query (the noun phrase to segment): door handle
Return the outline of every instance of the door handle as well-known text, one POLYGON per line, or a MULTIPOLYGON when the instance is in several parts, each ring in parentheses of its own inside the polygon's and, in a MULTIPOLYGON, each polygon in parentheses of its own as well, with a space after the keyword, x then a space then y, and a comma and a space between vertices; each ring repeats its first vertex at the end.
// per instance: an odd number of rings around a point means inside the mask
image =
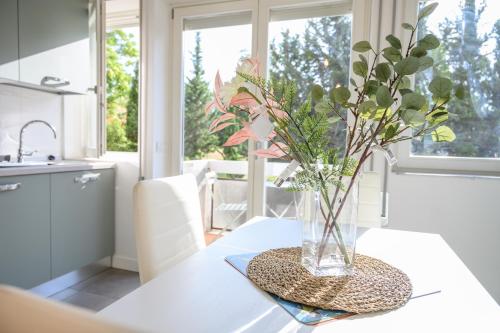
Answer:
POLYGON ((14 191, 20 188, 21 187, 21 183, 16 183, 12 184, 8 184, 0 185, 0 193, 3 192, 7 192, 14 191))
POLYGON ((46 76, 44 77, 43 77, 40 83, 40 85, 50 87, 56 88, 70 85, 70 81, 61 79, 61 78, 50 76, 46 76))
POLYGON ((90 182, 94 182, 98 180, 100 178, 101 174, 99 173, 86 173, 88 174, 83 174, 83 175, 79 177, 75 177, 74 180, 75 183, 84 184, 86 184, 90 182))

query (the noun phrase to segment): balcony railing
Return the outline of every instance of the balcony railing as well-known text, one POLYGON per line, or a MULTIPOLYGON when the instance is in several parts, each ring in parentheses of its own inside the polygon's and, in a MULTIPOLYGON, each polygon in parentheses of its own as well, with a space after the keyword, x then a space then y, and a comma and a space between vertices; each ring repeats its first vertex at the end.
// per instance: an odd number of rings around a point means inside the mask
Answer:
MULTIPOLYGON (((191 173, 196 176, 199 186, 203 218, 206 230, 216 229, 231 230, 245 222, 247 219, 248 161, 201 160, 184 161, 184 173, 191 173)), ((296 212, 294 197, 294 193, 286 190, 286 185, 282 187, 277 187, 272 183, 273 178, 279 175, 287 165, 287 163, 271 162, 267 161, 265 173, 266 176, 265 187, 266 198, 265 203, 265 215, 270 217, 289 218, 295 218, 296 212)), ((358 225, 368 227, 380 226, 387 224, 387 216, 380 216, 382 200, 377 200, 378 192, 382 198, 383 193, 380 193, 379 178, 372 173, 371 176, 363 177, 360 182, 360 203, 358 213, 358 225)), ((386 212, 388 205, 388 197, 386 197, 386 212)))
MULTIPOLYGON (((200 160, 184 161, 184 173, 191 173, 196 176, 199 186, 205 229, 233 229, 247 220, 248 161, 200 160)), ((266 174, 269 179, 265 182, 266 198, 266 216, 285 218, 295 218, 294 194, 283 188, 276 187, 271 181, 272 177, 278 176, 285 167, 286 163, 267 162, 266 167, 266 174)))

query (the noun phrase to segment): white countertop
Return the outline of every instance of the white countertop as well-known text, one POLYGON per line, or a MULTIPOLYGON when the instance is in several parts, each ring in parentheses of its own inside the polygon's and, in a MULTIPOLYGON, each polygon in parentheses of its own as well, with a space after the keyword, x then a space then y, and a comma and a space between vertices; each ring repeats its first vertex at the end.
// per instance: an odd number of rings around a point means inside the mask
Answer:
POLYGON ((115 162, 92 160, 64 160, 62 161, 57 161, 53 164, 49 165, 44 165, 16 167, 4 167, 0 168, 0 177, 11 176, 29 175, 38 174, 53 173, 64 172, 79 171, 103 169, 114 168, 115 162))
POLYGON ((411 279, 416 294, 421 290, 442 290, 435 294, 411 299, 405 306, 393 311, 357 315, 345 319, 332 321, 316 326, 305 326, 296 321, 267 294, 256 287, 245 277, 224 261, 225 256, 243 253, 257 252, 278 247, 299 246, 301 236, 301 225, 298 221, 266 218, 261 217, 254 219, 195 254, 101 311, 99 316, 133 327, 141 328, 148 332, 254 332, 258 333, 275 332, 454 332, 497 332, 500 325, 500 308, 467 268, 439 235, 383 229, 360 230, 357 251, 379 258, 403 270, 411 279))

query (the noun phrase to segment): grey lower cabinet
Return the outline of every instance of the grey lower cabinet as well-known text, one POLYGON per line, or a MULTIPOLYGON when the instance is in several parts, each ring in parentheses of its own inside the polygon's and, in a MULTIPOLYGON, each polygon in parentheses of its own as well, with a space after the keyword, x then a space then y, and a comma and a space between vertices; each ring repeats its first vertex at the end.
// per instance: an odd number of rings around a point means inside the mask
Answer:
POLYGON ((34 175, 18 177, 0 177, 0 282, 25 288, 29 288, 51 279, 50 255, 50 175, 34 175))
POLYGON ((113 254, 114 250, 114 169, 109 169, 9 177, 0 177, 0 282, 25 288, 30 288, 113 254))
POLYGON ((51 174, 51 210, 52 214, 51 229, 52 277, 56 277, 113 254, 114 250, 114 172, 110 169, 104 170, 95 170, 91 172, 76 172, 51 174))

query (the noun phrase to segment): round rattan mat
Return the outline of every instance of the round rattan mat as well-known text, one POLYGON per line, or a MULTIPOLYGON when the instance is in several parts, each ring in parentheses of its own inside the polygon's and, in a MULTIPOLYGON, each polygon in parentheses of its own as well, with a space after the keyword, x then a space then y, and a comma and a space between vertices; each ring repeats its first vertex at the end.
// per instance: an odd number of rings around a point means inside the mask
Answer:
POLYGON ((406 303, 412 292, 412 285, 407 275, 400 270, 380 260, 364 255, 356 255, 354 265, 354 273, 349 276, 334 277, 336 276, 317 277, 309 273, 301 264, 301 247, 294 248, 283 248, 266 251, 252 259, 248 266, 247 271, 248 276, 257 286, 286 300, 324 309, 341 310, 357 313, 364 313, 398 308, 406 303))

